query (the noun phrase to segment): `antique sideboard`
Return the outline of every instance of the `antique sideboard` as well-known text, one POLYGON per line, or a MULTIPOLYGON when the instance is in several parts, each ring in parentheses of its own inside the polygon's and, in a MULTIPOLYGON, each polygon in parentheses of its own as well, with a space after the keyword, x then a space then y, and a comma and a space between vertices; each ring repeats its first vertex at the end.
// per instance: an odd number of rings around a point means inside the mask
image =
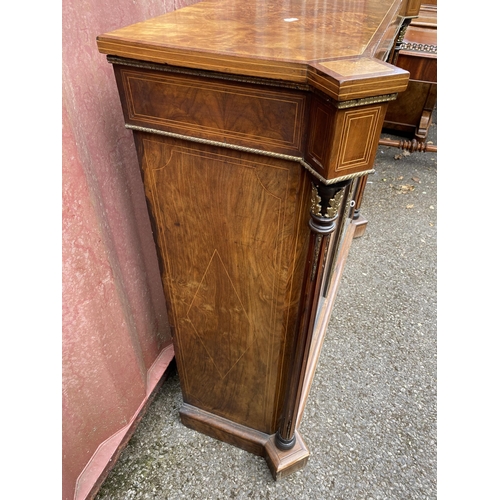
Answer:
POLYGON ((389 132, 404 135, 421 142, 426 141, 437 100, 437 4, 436 0, 423 0, 417 18, 413 19, 404 33, 396 55, 391 62, 410 73, 410 78, 407 90, 388 106, 383 128, 389 132))
POLYGON ((320 352, 343 267, 355 229, 353 217, 359 180, 371 172, 388 103, 407 87, 408 72, 387 63, 402 25, 418 12, 419 1, 387 0, 317 1, 295 0, 206 0, 188 7, 97 37, 98 48, 113 66, 127 128, 133 131, 156 245, 184 402, 179 415, 186 426, 266 458, 275 480, 304 466, 310 453, 298 430, 320 352))

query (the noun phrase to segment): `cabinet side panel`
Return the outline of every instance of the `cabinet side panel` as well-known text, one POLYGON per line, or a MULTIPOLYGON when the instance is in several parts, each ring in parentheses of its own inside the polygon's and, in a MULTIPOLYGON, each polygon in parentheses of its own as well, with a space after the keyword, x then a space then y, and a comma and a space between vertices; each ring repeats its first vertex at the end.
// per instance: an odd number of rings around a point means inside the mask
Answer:
POLYGON ((165 137, 140 135, 138 140, 146 192, 154 224, 165 293, 173 326, 176 354, 185 402, 204 410, 266 433, 276 431, 277 407, 282 399, 281 386, 287 367, 284 360, 290 338, 294 333, 300 290, 294 275, 303 271, 303 252, 297 235, 303 226, 305 177, 299 164, 165 137))

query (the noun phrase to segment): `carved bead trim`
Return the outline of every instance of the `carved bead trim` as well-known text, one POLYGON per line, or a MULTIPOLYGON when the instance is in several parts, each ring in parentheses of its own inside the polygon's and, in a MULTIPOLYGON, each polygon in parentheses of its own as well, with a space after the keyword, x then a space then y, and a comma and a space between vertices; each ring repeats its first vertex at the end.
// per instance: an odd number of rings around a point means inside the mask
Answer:
POLYGON ((308 85, 297 83, 291 83, 255 77, 245 77, 228 74, 212 72, 207 70, 197 70, 175 66, 152 63, 108 55, 107 59, 109 63, 133 67, 172 73, 194 76, 199 76, 244 83, 265 85, 275 87, 286 88, 300 90, 309 90, 308 85))
POLYGON ((409 51, 422 52, 428 53, 437 54, 437 45, 417 43, 415 42, 403 42, 400 47, 400 50, 405 50, 409 51))
POLYGON ((335 106, 339 109, 343 109, 360 106, 392 101, 396 100, 398 93, 392 93, 374 97, 363 98, 341 102, 333 102, 335 106))
POLYGON ((352 179, 373 173, 376 170, 372 169, 345 175, 331 179, 326 179, 317 172, 306 162, 300 157, 265 151, 233 144, 194 137, 135 125, 125 124, 126 128, 131 130, 161 135, 192 142, 210 145, 255 154, 281 159, 285 160, 298 162, 310 173, 324 184, 329 185, 335 184, 343 181, 352 179))
POLYGON ((396 43, 398 44, 402 43, 407 30, 410 23, 410 20, 406 19, 400 30, 398 34, 396 43))

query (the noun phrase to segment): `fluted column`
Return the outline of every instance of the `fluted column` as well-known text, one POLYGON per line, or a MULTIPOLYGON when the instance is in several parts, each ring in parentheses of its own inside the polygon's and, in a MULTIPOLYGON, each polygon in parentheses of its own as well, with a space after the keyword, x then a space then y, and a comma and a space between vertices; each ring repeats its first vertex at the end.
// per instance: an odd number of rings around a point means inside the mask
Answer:
POLYGON ((349 191, 348 186, 353 181, 347 180, 336 184, 326 185, 317 181, 313 181, 310 217, 309 226, 311 230, 309 244, 306 272, 307 279, 304 281, 301 300, 301 314, 289 373, 287 393, 280 425, 275 437, 276 445, 280 450, 287 450, 293 448, 296 440, 295 433, 299 406, 313 330, 316 311, 321 292, 321 286, 328 253, 328 249, 333 234, 342 218, 341 210, 345 207, 344 198, 349 191))

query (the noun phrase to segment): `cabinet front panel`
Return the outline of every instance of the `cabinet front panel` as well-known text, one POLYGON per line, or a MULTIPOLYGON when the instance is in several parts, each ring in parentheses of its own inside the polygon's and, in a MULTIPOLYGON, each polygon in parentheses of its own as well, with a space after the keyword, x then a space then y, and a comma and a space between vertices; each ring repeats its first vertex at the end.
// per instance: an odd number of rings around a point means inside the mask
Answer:
POLYGON ((177 361, 185 402, 220 416, 267 433, 275 433, 288 368, 285 358, 295 331, 307 238, 310 185, 300 164, 158 136, 136 133, 147 198, 154 225, 165 293, 174 334, 177 361))
POLYGON ((411 80, 416 80, 433 83, 437 83, 437 58, 432 56, 428 57, 420 54, 401 51, 398 60, 398 66, 410 72, 410 76, 411 80))
POLYGON ((250 147, 263 150, 295 155, 300 152, 303 133, 306 96, 303 92, 281 89, 251 86, 247 84, 184 75, 170 74, 155 71, 124 68, 118 69, 117 78, 121 91, 126 123, 152 128, 183 135, 250 147))

